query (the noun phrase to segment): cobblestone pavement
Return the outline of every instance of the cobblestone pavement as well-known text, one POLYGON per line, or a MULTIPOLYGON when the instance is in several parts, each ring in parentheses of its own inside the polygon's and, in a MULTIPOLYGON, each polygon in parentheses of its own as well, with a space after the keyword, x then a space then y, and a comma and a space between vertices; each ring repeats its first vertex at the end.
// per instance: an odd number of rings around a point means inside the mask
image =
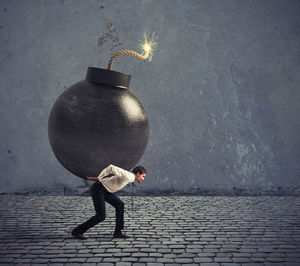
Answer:
POLYGON ((130 197, 120 196, 126 205, 125 224, 126 228, 125 233, 132 237, 126 240, 112 240, 112 235, 114 227, 114 209, 107 203, 107 216, 106 220, 86 232, 87 240, 76 240, 70 234, 71 229, 94 214, 91 197, 62 196, 26 196, 0 195, 0 263, 8 265, 14 264, 25 265, 123 265, 234 265, 300 265, 300 197, 199 197, 135 197, 135 210, 131 212, 130 197))

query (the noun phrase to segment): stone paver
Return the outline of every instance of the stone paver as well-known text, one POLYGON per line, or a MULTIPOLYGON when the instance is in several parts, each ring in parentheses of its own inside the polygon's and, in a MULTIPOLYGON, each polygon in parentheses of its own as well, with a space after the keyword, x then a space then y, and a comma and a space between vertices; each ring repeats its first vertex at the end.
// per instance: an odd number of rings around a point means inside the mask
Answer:
POLYGON ((120 196, 127 208, 125 218, 125 232, 132 237, 125 240, 111 239, 114 228, 114 209, 107 203, 107 217, 105 221, 86 232, 88 239, 84 241, 75 239, 70 234, 71 229, 94 214, 92 202, 90 197, 72 196, 40 196, 0 195, 0 264, 5 265, 113 265, 221 265, 300 265, 300 197, 259 196, 255 197, 180 196, 164 197, 134 197, 135 209, 132 213, 130 206, 130 197, 120 196))

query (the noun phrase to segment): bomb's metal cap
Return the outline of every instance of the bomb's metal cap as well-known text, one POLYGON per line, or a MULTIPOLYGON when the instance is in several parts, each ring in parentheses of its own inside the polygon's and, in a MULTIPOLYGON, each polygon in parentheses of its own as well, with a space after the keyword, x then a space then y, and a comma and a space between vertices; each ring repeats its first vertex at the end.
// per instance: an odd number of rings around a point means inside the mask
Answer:
POLYGON ((131 81, 131 75, 125 74, 123 73, 110 70, 93 67, 88 67, 88 68, 86 76, 86 81, 100 84, 109 85, 116 87, 125 89, 129 89, 130 79, 131 81))

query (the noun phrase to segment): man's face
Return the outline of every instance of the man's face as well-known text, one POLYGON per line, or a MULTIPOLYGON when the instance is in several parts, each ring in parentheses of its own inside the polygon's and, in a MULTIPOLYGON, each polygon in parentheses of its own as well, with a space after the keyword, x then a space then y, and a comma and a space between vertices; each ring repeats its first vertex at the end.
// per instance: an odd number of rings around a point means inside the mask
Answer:
POLYGON ((144 179, 146 175, 146 173, 141 173, 143 174, 138 173, 137 176, 137 180, 140 184, 143 180, 144 182, 144 179))

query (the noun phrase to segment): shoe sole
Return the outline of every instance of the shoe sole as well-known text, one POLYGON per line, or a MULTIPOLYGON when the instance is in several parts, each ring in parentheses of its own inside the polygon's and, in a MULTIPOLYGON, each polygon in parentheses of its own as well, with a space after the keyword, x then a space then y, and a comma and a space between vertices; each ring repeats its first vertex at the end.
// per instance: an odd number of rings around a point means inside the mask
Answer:
POLYGON ((75 235, 74 236, 71 232, 71 234, 74 238, 82 240, 86 240, 88 238, 84 237, 79 237, 75 235))

